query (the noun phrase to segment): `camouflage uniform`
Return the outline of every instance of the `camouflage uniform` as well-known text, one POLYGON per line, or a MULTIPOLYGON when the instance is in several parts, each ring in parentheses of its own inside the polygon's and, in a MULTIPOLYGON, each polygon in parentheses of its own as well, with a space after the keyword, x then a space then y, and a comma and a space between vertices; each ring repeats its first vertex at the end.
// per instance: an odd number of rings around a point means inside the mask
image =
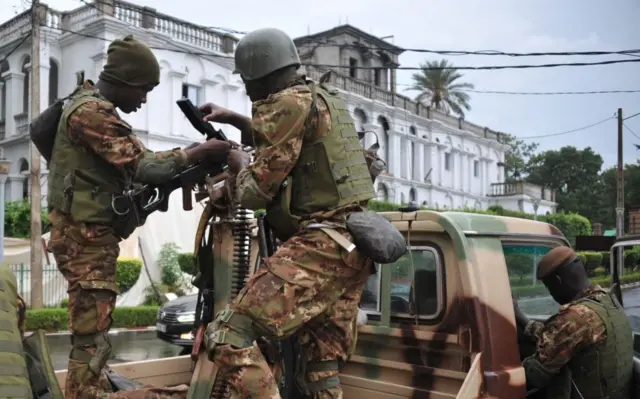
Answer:
MULTIPOLYGON (((100 391, 111 391, 110 383, 100 371, 109 357, 111 348, 107 333, 112 323, 112 315, 118 292, 116 281, 116 262, 119 255, 119 243, 121 239, 109 223, 100 224, 76 222, 70 214, 63 213, 60 209, 50 209, 49 220, 52 224, 48 249, 55 257, 58 268, 68 282, 69 305, 69 327, 73 334, 73 348, 70 355, 66 385, 65 398, 96 397, 100 391), (95 337, 103 343, 101 353, 96 353, 95 337)), ((99 95, 79 106, 68 118, 67 134, 70 145, 84 152, 88 152, 131 175, 136 182, 155 183, 167 180, 187 166, 185 151, 179 150, 164 151, 155 153, 145 149, 144 145, 134 136, 130 125, 120 118, 113 104, 99 95)), ((93 90, 93 85, 89 80, 82 85, 83 90, 93 90)), ((63 189, 51 186, 50 192, 63 189)))
MULTIPOLYGON (((271 339, 282 339, 296 333, 303 350, 303 361, 308 362, 305 375, 297 377, 306 379, 310 389, 314 382, 332 377, 337 381, 337 363, 346 361, 361 294, 371 270, 372 261, 357 250, 347 252, 336 241, 320 230, 306 227, 311 223, 321 223, 331 226, 345 238, 352 239, 345 227, 346 218, 352 211, 360 211, 366 205, 355 203, 332 210, 309 215, 301 221, 299 231, 281 245, 274 255, 266 259, 228 308, 221 313, 207 329, 207 345, 212 359, 227 376, 233 397, 280 398, 275 378, 258 346, 249 338, 242 342, 234 341, 228 337, 254 337, 265 336, 271 339), (322 367, 332 362, 336 367, 322 367), (239 316, 235 323, 229 321, 239 316)), ((250 209, 268 208, 281 189, 282 184, 295 167, 303 147, 303 141, 314 142, 331 130, 332 121, 324 101, 316 100, 317 111, 306 125, 312 103, 311 90, 302 77, 285 89, 253 104, 253 125, 257 156, 254 163, 237 175, 237 202, 250 209)), ((342 398, 342 391, 338 381, 334 387, 321 388, 311 395, 315 398, 342 398)))
MULTIPOLYGON (((607 365, 608 360, 600 352, 599 359, 589 365, 581 355, 594 348, 606 348, 608 327, 623 336, 628 333, 631 340, 631 328, 624 324, 626 317, 622 309, 612 309, 608 305, 611 300, 608 293, 596 284, 582 291, 572 302, 561 306, 558 313, 545 322, 531 321, 525 327, 525 335, 537 343, 537 350, 534 355, 524 360, 523 364, 528 380, 535 387, 542 387, 537 382, 541 366, 545 375, 559 375, 566 365, 571 371, 574 382, 581 391, 584 398, 598 398, 603 397, 600 391, 601 378, 596 378, 595 387, 591 389, 581 386, 581 373, 587 369, 597 369, 607 365), (611 314, 616 311, 622 313, 621 325, 614 325, 595 310, 592 303, 604 304, 611 314)), ((624 360, 625 356, 607 352, 605 354, 620 362, 609 366, 623 369, 631 364, 624 360)), ((551 398, 564 396, 564 387, 554 386, 558 381, 550 383, 551 389, 546 396, 551 398)), ((625 349, 621 347, 625 340, 613 344, 621 353, 625 353, 625 349)), ((627 358, 631 359, 632 349, 628 348, 627 358)), ((612 395, 610 398, 627 396, 612 395)), ((611 318, 615 319, 617 315, 613 314, 611 318)), ((608 376, 599 375, 603 379, 608 376)), ((622 371, 622 375, 628 374, 622 371)))
POLYGON ((173 387, 157 387, 149 385, 146 385, 138 389, 127 391, 121 391, 110 393, 104 393, 100 395, 100 399, 187 399, 188 386, 184 385, 173 387))

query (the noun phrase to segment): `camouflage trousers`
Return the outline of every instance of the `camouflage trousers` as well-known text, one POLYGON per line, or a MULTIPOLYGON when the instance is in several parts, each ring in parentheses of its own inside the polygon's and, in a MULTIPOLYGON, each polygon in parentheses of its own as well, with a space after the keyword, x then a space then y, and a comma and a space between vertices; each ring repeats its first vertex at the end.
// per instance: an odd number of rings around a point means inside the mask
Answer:
POLYGON ((110 228, 102 226, 92 226, 76 223, 54 211, 49 216, 52 225, 48 250, 53 253, 59 270, 68 282, 69 303, 68 304, 69 328, 72 334, 72 347, 69 358, 65 391, 65 399, 96 398, 103 392, 112 392, 112 387, 102 370, 111 354, 111 344, 107 334, 112 324, 112 316, 118 292, 116 281, 116 262, 119 255, 119 240, 110 228))
POLYGON ((100 396, 101 399, 187 399, 188 385, 182 385, 175 387, 157 387, 149 385, 135 390, 114 392, 115 393, 105 393, 100 396))
MULTIPOLYGON (((286 338, 296 333, 302 348, 303 357, 307 364, 328 361, 346 361, 352 337, 360 299, 367 278, 371 272, 371 261, 356 250, 348 253, 325 233, 319 230, 305 230, 288 240, 270 258, 266 259, 229 307, 236 314, 245 315, 252 319, 254 331, 270 340, 286 338)), ((227 378, 232 398, 262 398, 279 399, 280 395, 274 375, 258 346, 254 343, 250 348, 237 348, 230 345, 221 345, 213 347, 213 360, 227 378)), ((338 370, 309 372, 297 377, 309 382, 315 382, 338 374, 338 370)), ((339 386, 312 393, 311 398, 342 398, 342 390, 339 386)), ((208 337, 217 326, 218 331, 225 332, 231 330, 229 324, 216 320, 209 326, 208 337)), ((347 239, 352 237, 344 230, 339 230, 347 239)), ((212 344, 207 342, 210 350, 212 344)))

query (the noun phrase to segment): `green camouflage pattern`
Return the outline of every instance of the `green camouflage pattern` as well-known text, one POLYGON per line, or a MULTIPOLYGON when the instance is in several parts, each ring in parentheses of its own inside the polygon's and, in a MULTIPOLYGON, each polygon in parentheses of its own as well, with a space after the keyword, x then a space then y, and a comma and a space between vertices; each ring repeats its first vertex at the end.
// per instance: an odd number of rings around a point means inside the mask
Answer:
POLYGON ((9 265, 0 265, 0 320, 0 394, 4 397, 31 399, 32 395, 26 361, 23 355, 23 350, 20 319, 24 303, 18 295, 16 278, 9 265))
MULTIPOLYGON (((47 245, 48 249, 53 255, 57 263, 57 267, 68 283, 68 294, 69 330, 75 335, 81 337, 106 336, 112 324, 112 316, 119 290, 116 283, 116 263, 120 252, 119 241, 112 229, 107 227, 75 222, 54 210, 49 217, 51 225, 50 239, 47 245)), ((84 398, 97 397, 102 392, 111 392, 111 386, 104 373, 93 371, 89 364, 90 360, 95 356, 98 346, 94 344, 75 343, 70 354, 67 377, 65 385, 65 398, 84 398)), ((111 352, 110 342, 101 346, 103 353, 99 358, 98 371, 104 367, 111 352)))
MULTIPOLYGON (((283 244, 274 255, 265 260, 229 307, 236 313, 251 317, 256 336, 265 336, 271 340, 286 338, 297 332, 308 362, 321 362, 333 360, 346 361, 351 339, 352 326, 357 314, 357 306, 365 283, 371 269, 370 261, 356 251, 347 254, 336 242, 320 230, 309 230, 298 234, 283 244)), ((206 332, 208 350, 213 349, 212 357, 226 375, 233 395, 245 397, 279 398, 278 387, 268 364, 258 347, 239 348, 228 345, 216 345, 212 334, 220 331, 233 332, 230 323, 211 323, 206 332)), ((340 397, 340 387, 315 393, 314 398, 340 397)), ((310 373, 306 377, 311 383, 333 374, 326 373, 310 373)), ((341 234, 350 239, 345 229, 341 234)))
MULTIPOLYGON (((526 374, 537 373, 536 366, 541 364, 549 373, 559 374, 566 365, 571 372, 571 377, 580 392, 611 398, 628 398, 631 379, 631 367, 633 348, 632 338, 633 332, 623 308, 615 308, 609 294, 597 285, 585 289, 571 302, 560 307, 559 312, 544 322, 532 322, 525 329, 525 334, 536 342, 537 350, 535 354, 523 362, 526 374)), ((549 389, 547 398, 563 397, 567 393, 561 380, 554 379, 549 389)))
POLYGON ((158 184, 168 180, 184 169, 187 165, 186 153, 182 150, 154 152, 146 149, 142 143, 133 133, 131 126, 119 116, 114 104, 101 97, 90 81, 85 81, 63 112, 56 136, 50 167, 50 176, 48 180, 48 205, 50 210, 54 209, 70 215, 76 222, 91 223, 113 226, 117 218, 111 207, 112 196, 130 188, 133 181, 144 183, 158 184))

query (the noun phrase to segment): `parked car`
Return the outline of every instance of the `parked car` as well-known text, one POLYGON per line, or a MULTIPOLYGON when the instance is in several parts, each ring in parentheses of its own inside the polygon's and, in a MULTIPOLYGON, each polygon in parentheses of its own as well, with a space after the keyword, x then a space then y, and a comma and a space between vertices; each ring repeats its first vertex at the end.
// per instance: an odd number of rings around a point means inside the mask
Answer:
POLYGON ((164 304, 158 311, 156 323, 156 333, 158 338, 166 342, 180 346, 184 348, 192 348, 194 339, 192 332, 194 327, 196 304, 197 306, 197 295, 187 295, 175 299, 164 304))

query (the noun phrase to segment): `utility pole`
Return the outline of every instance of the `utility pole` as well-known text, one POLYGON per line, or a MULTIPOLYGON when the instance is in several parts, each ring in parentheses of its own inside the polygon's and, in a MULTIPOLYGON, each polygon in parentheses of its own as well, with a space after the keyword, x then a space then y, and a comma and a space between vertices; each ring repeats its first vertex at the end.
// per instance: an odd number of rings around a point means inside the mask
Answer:
MULTIPOLYGON (((617 114, 618 127, 617 131, 618 137, 617 187, 616 222, 616 237, 621 237, 624 233, 624 181, 623 150, 623 116, 622 109, 619 107, 617 114)), ((618 262, 617 262, 619 273, 621 276, 624 269, 623 247, 619 247, 617 251, 618 262)))
MULTIPOLYGON (((42 293, 43 285, 42 252, 41 204, 42 200, 41 196, 40 175, 41 171, 40 162, 41 156, 34 143, 30 141, 30 182, 31 186, 30 205, 31 210, 30 227, 31 239, 30 254, 31 300, 31 309, 43 308, 43 297, 42 293)), ((40 27, 39 0, 32 0, 32 7, 31 12, 32 22, 31 69, 30 84, 31 100, 30 107, 32 120, 40 114, 40 27)))

